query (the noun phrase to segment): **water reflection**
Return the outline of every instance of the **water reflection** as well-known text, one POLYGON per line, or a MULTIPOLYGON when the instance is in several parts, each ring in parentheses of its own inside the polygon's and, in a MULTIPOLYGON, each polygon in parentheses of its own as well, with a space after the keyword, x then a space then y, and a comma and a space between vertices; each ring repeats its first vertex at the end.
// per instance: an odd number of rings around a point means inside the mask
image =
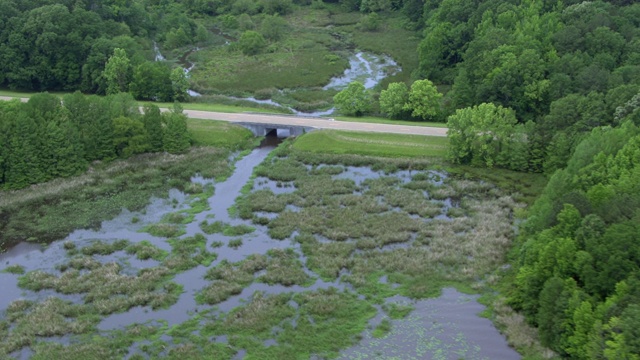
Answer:
MULTIPOLYGON (((444 360, 471 359, 503 360, 520 359, 521 357, 515 350, 509 347, 506 341, 489 320, 478 315, 485 307, 477 302, 477 295, 467 295, 446 287, 439 298, 416 301, 400 296, 395 296, 386 300, 387 304, 409 305, 415 309, 403 320, 390 320, 392 327, 390 333, 379 339, 372 336, 372 331, 367 331, 359 344, 343 352, 339 359, 371 359, 375 358, 400 359, 440 359, 444 360)), ((371 327, 376 326, 387 316, 381 311, 370 323, 371 327)))

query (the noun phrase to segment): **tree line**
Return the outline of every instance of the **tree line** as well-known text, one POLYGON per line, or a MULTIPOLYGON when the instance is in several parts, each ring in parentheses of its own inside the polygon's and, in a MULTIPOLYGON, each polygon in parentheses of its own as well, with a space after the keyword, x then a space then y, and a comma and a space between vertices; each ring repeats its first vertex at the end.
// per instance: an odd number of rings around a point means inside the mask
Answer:
MULTIPOLYGON (((575 359, 640 359, 640 230, 640 130, 634 121, 626 120, 621 126, 594 128, 577 146, 566 167, 553 174, 543 193, 530 210, 518 242, 517 272, 510 296, 511 304, 526 315, 529 321, 538 327, 542 343, 564 357, 575 359)), ((640 112, 636 106, 635 117, 640 112)))
POLYGON ((172 153, 182 153, 190 148, 190 137, 187 130, 186 117, 178 104, 169 112, 162 113, 158 107, 152 104, 144 107, 144 114, 140 113, 138 104, 129 93, 121 93, 105 97, 89 96, 76 92, 59 98, 48 93, 36 94, 26 103, 16 101, 0 102, 0 189, 17 189, 56 178, 76 175, 86 170, 93 161, 110 161, 117 158, 125 158, 139 153, 166 151, 172 153))

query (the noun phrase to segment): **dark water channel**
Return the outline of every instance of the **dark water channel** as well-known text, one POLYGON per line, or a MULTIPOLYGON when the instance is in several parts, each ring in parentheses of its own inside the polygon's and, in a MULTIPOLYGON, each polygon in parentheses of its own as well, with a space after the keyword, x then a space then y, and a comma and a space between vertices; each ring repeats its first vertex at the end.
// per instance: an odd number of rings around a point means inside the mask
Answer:
MULTIPOLYGON (((490 321, 476 315, 485 308, 477 302, 476 296, 464 295, 452 289, 444 289, 441 298, 415 301, 398 296, 386 299, 387 303, 409 304, 415 308, 406 319, 392 321, 392 331, 382 339, 374 338, 368 329, 359 344, 343 352, 341 359, 397 358, 407 359, 520 359, 519 355, 509 347, 490 321)), ((63 240, 55 242, 46 247, 28 243, 19 244, 0 256, 0 269, 13 265, 22 265, 27 272, 38 269, 53 273, 59 273, 56 267, 68 260, 64 246, 64 242, 74 242, 79 248, 96 240, 109 241, 127 238, 132 244, 146 239, 168 252, 172 249, 165 239, 139 232, 146 225, 158 222, 164 215, 188 208, 188 195, 172 189, 168 199, 154 199, 144 211, 133 213, 125 210, 115 219, 103 222, 99 230, 77 230, 63 240)), ((195 294, 210 283, 204 276, 208 269, 202 265, 175 275, 173 281, 183 286, 184 290, 176 303, 167 309, 154 311, 149 307, 135 307, 126 312, 107 316, 97 327, 103 331, 122 328, 135 323, 155 323, 163 320, 170 326, 189 320, 195 313, 210 310, 212 306, 196 304, 195 294)), ((215 184, 215 193, 208 200, 211 209, 198 214, 192 222, 186 225, 186 232, 182 237, 189 237, 202 232, 198 224, 204 220, 225 222, 233 225, 252 224, 230 216, 228 210, 239 195, 242 187, 250 180, 254 167, 261 163, 277 144, 278 139, 269 139, 266 143, 235 163, 235 171, 227 180, 215 184)), ((207 235, 207 248, 211 250, 213 242, 222 242, 223 246, 213 249, 219 256, 209 267, 214 267, 222 261, 237 262, 252 254, 264 254, 275 248, 293 248, 302 264, 307 264, 299 245, 291 240, 273 240, 268 236, 266 227, 254 225, 257 231, 242 236, 243 243, 237 250, 226 245, 235 237, 219 234, 207 235)), ((338 280, 331 282, 323 281, 305 266, 303 271, 316 280, 309 287, 273 285, 255 282, 248 286, 239 294, 215 306, 216 312, 227 312, 249 300, 256 291, 271 294, 311 291, 333 287, 343 291, 354 291, 351 286, 338 280)), ((0 314, 16 299, 41 300, 51 295, 81 303, 82 299, 79 295, 63 296, 52 291, 34 292, 20 289, 17 285, 19 275, 0 272, 0 314)), ((139 260, 121 251, 107 256, 93 256, 100 262, 117 262, 124 266, 124 272, 134 274, 140 269, 159 265, 155 260, 139 260)), ((383 172, 361 167, 346 167, 344 172, 333 177, 351 179, 359 186, 364 180, 386 176, 383 172)), ((293 184, 280 184, 264 179, 256 179, 254 189, 266 188, 283 192, 294 192, 293 184)), ((402 171, 392 174, 404 183, 411 180, 411 171, 402 171)), ((380 307, 378 315, 370 320, 370 328, 375 327, 385 316, 380 307)), ((30 350, 12 354, 18 358, 29 358, 30 350)), ((193 182, 207 183, 205 179, 194 177, 193 182)), ((435 172, 438 180, 447 175, 435 172)), ((243 358, 242 350, 235 358, 243 358)))

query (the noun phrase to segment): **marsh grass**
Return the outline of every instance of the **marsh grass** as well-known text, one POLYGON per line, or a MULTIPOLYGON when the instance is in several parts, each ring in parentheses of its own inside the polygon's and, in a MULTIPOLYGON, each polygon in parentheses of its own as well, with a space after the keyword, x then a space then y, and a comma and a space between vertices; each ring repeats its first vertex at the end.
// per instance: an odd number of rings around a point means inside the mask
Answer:
POLYGON ((239 236, 249 234, 255 231, 255 228, 248 225, 242 224, 236 225, 232 225, 219 221, 217 221, 210 223, 206 220, 203 220, 199 225, 202 231, 209 234, 221 233, 226 236, 239 236))
POLYGON ((220 317, 211 319, 200 333, 206 338, 215 335, 227 335, 229 339, 229 346, 236 349, 245 349, 247 357, 272 358, 310 358, 314 357, 335 358, 340 350, 357 342, 360 334, 366 327, 368 320, 375 315, 375 308, 352 293, 340 292, 333 288, 295 294, 266 295, 257 291, 247 303, 220 317), (275 339, 277 346, 263 347, 264 340, 275 339))
POLYGON ((8 266, 1 271, 7 273, 8 273, 21 275, 25 273, 25 269, 23 266, 19 265, 10 265, 12 266, 8 266))
POLYGON ((144 227, 141 231, 145 232, 157 237, 174 238, 182 235, 186 233, 185 227, 180 224, 162 223, 155 224, 151 224, 144 227))
POLYGON ((240 238, 235 238, 237 239, 233 239, 228 242, 228 247, 233 249, 237 249, 241 247, 243 244, 243 240, 240 238))
POLYGON ((130 244, 128 240, 121 239, 112 242, 102 241, 93 241, 91 244, 80 249, 81 253, 86 256, 99 255, 109 255, 115 252, 124 250, 130 244))
POLYGON ((224 229, 225 225, 222 221, 217 221, 210 223, 206 220, 203 220, 199 225, 201 230, 206 234, 210 234, 221 233, 224 229))
POLYGON ((74 229, 98 227, 102 221, 115 217, 124 207, 132 211, 140 210, 146 206, 152 196, 165 196, 171 187, 181 188, 189 182, 192 175, 199 173, 204 177, 217 178, 229 175, 228 150, 212 148, 192 148, 189 153, 182 155, 160 154, 146 154, 106 164, 96 163, 86 174, 66 179, 58 179, 21 190, 4 192, 0 198, 1 227, 0 244, 8 244, 28 238, 42 242, 47 242, 64 237, 74 229))
POLYGON ((207 251, 207 238, 202 234, 198 233, 193 236, 181 238, 174 238, 167 240, 172 247, 171 253, 163 260, 162 264, 174 272, 181 272, 195 267, 199 265, 208 266, 217 259, 218 254, 207 251))
POLYGON ((314 282, 304 270, 302 264, 298 259, 298 256, 293 249, 289 248, 284 250, 280 249, 272 249, 268 251, 269 260, 266 269, 266 273, 257 279, 270 285, 279 284, 286 286, 298 285, 309 286, 314 282))
POLYGON ((237 236, 249 234, 255 231, 255 228, 251 226, 243 224, 238 224, 240 225, 227 225, 223 230, 223 235, 228 236, 237 236))
POLYGON ((392 329, 392 325, 389 319, 385 317, 380 323, 372 332, 372 336, 375 338, 382 338, 386 336, 390 333, 392 329))
MULTIPOLYGON (((72 335, 71 322, 84 334, 96 334, 95 326, 102 316, 137 306, 161 308, 176 302, 183 288, 170 280, 177 273, 200 265, 209 266, 204 279, 210 282, 196 294, 197 303, 215 305, 238 295, 255 282, 287 286, 308 286, 314 282, 314 273, 327 281, 342 281, 352 290, 343 292, 333 288, 295 293, 299 288, 273 296, 257 292, 231 312, 201 311, 185 323, 169 328, 164 325, 137 325, 107 336, 74 338, 70 345, 35 345, 36 334, 18 327, 39 303, 23 301, 12 303, 0 328, 0 357, 7 353, 6 343, 16 350, 28 345, 44 356, 95 353, 126 357, 133 341, 138 342, 141 358, 204 358, 212 356, 231 358, 243 349, 247 358, 336 358, 341 350, 359 341, 370 320, 377 312, 373 304, 380 304, 387 317, 372 333, 383 338, 391 331, 392 319, 404 319, 414 308, 407 304, 384 304, 389 296, 401 295, 416 299, 438 296, 442 288, 451 286, 465 292, 485 290, 495 269, 504 264, 513 236, 512 217, 523 206, 489 181, 479 182, 476 177, 444 172, 437 162, 428 159, 386 158, 304 152, 291 147, 289 142, 272 153, 257 170, 264 179, 255 175, 245 187, 236 205, 240 214, 256 223, 265 224, 272 237, 282 239, 294 237, 299 249, 271 249, 265 255, 253 254, 238 262, 222 261, 211 267, 217 255, 209 251, 205 235, 168 238, 172 249, 168 254, 147 241, 127 245, 124 251, 141 258, 153 258, 161 262, 159 266, 143 270, 134 275, 122 273, 120 265, 113 263, 103 264, 84 254, 83 249, 69 245, 67 252, 71 256, 59 273, 32 270, 19 278, 20 287, 31 290, 51 289, 64 294, 81 294, 83 301, 75 310, 56 310, 51 331, 72 335), (383 176, 358 182, 342 178, 347 166, 363 166, 384 172, 383 176), (293 184, 292 192, 277 195, 267 190, 253 191, 253 183, 267 180, 293 184), (445 203, 452 205, 447 211, 451 218, 431 218, 442 213, 445 203), (212 339, 225 334, 228 343, 218 343, 212 339), (408 183, 407 173, 398 170, 411 170, 408 183)), ((510 343, 517 347, 532 347, 531 333, 522 319, 498 303, 490 315, 506 333, 512 332, 510 343)), ((233 227, 227 223, 204 221, 199 225, 204 233, 249 232, 250 226, 233 227)), ((178 211, 169 225, 181 226, 188 212, 178 211)), ((192 189, 194 203, 206 189, 192 189)), ((111 241, 96 247, 95 255, 110 245, 111 241)), ((181 187, 189 187, 188 181, 180 181, 181 187)), ((220 241, 210 246, 224 246, 220 241)))
POLYGON ((246 208, 253 212, 269 210, 266 204, 278 203, 271 210, 278 215, 267 223, 269 236, 276 239, 286 239, 298 231, 295 241, 299 242, 308 268, 329 281, 342 278, 371 300, 380 303, 384 297, 400 294, 414 298, 438 296, 443 286, 452 286, 467 291, 468 286, 506 261, 505 255, 513 237, 512 219, 514 212, 523 207, 492 183, 465 177, 455 173, 451 176, 430 161, 401 159, 386 159, 349 155, 333 156, 298 150, 295 144, 283 143, 276 154, 261 165, 259 175, 274 180, 283 180, 281 171, 291 171, 287 181, 294 181, 295 190, 282 199, 267 190, 259 190, 244 196, 258 206, 246 208), (351 180, 332 177, 343 172, 344 166, 366 166, 384 171, 387 175, 365 180, 358 186, 351 180), (399 285, 394 289, 377 281, 385 273, 399 285), (411 180, 405 183, 394 174, 399 170, 412 170, 411 180), (284 204, 294 204, 298 209, 292 211, 284 204), (434 219, 437 215, 449 215, 450 217, 434 219), (280 171, 268 170, 275 164, 280 171))
POLYGON ((36 291, 51 289, 62 294, 82 294, 85 304, 90 305, 95 312, 102 315, 125 311, 132 307, 148 305, 155 309, 162 308, 175 303, 182 289, 179 285, 166 282, 170 274, 169 268, 161 267, 150 268, 140 270, 136 276, 121 275, 121 266, 116 263, 108 263, 85 272, 74 269, 69 269, 58 276, 39 270, 29 272, 19 278, 19 286, 25 289, 36 291))
POLYGON ((71 303, 54 297, 50 297, 39 303, 33 303, 20 301, 12 303, 7 310, 12 328, 0 345, 0 354, 9 354, 24 347, 34 345, 37 337, 45 337, 62 336, 66 334, 82 334, 94 329, 99 319, 94 316, 90 316, 88 307, 84 305, 75 305, 71 303))
POLYGON ((289 194, 284 194, 276 195, 269 189, 262 189, 250 193, 240 199, 237 203, 238 213, 241 218, 245 219, 249 219, 253 217, 253 212, 268 212, 281 213, 286 207, 286 206, 293 203, 294 197, 289 194))
POLYGON ((320 275, 326 281, 336 280, 340 275, 341 270, 351 268, 353 261, 350 256, 355 250, 356 246, 352 243, 336 243, 338 242, 320 243, 314 236, 307 234, 296 236, 295 240, 301 244, 301 248, 304 254, 307 258, 307 267, 320 275))
POLYGON ((205 279, 213 281, 210 285, 206 286, 196 297, 196 300, 201 303, 216 304, 240 293, 243 289, 254 281, 254 274, 259 271, 265 269, 267 265, 267 258, 263 255, 252 255, 241 262, 234 264, 224 260, 215 267, 208 270, 205 279))
POLYGON ((157 247, 147 240, 143 240, 143 241, 130 245, 126 248, 126 252, 129 254, 135 255, 137 259, 142 260, 152 259, 158 261, 162 261, 168 256, 168 252, 157 247))
POLYGON ((390 303, 392 304, 387 304, 383 305, 383 309, 391 319, 395 319, 396 320, 406 318, 415 308, 411 305, 403 305, 395 303, 390 303))
POLYGON ((405 29, 403 24, 406 20, 402 16, 386 17, 381 25, 381 29, 375 33, 372 37, 370 32, 358 31, 354 32, 353 39, 358 48, 376 53, 382 53, 390 55, 402 68, 401 72, 395 75, 387 77, 382 81, 380 87, 384 89, 391 82, 396 82, 400 81, 405 82, 410 81, 412 72, 418 65, 418 54, 415 50, 422 36, 414 31, 405 29))

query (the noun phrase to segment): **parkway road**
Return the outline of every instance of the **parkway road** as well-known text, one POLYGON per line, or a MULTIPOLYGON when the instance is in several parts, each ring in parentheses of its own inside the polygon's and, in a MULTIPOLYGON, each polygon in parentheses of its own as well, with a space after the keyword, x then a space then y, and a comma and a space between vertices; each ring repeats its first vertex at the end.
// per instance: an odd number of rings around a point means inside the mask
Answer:
MULTIPOLYGON (((446 136, 447 128, 385 124, 358 122, 334 121, 328 118, 310 117, 283 115, 248 113, 228 113, 193 110, 186 110, 185 108, 184 112, 189 118, 199 119, 218 120, 230 122, 243 123, 241 122, 291 126, 301 126, 322 129, 356 131, 386 133, 405 134, 429 136, 446 136)), ((0 96, 0 100, 10 100, 14 98, 0 96)), ((20 98, 21 101, 26 102, 28 98, 20 98)), ((168 109, 161 109, 165 111, 168 109)))

